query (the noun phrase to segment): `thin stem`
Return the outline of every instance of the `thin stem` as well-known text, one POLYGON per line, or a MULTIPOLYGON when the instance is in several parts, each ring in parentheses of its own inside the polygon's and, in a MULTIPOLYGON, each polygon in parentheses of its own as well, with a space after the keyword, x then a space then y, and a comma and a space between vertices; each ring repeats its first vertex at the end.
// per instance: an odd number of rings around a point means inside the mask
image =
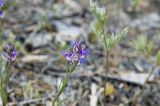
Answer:
POLYGON ((9 81, 9 62, 5 61, 7 60, 2 59, 2 65, 0 75, 0 90, 2 102, 3 106, 6 106, 7 98, 7 88, 9 81))
POLYGON ((53 105, 54 105, 58 98, 62 93, 66 87, 69 80, 71 76, 72 75, 67 75, 69 76, 65 78, 61 84, 63 84, 59 86, 61 86, 60 89, 59 89, 57 94, 54 100, 53 101, 53 105))
MULTIPOLYGON (((106 77, 105 78, 107 82, 107 76, 109 68, 108 64, 109 65, 108 59, 109 61, 109 50, 107 42, 107 39, 105 33, 105 24, 103 23, 101 23, 102 33, 101 33, 104 37, 104 39, 102 38, 104 45, 106 56, 105 54, 106 58, 106 77)), ((104 85, 105 85, 105 84, 104 83, 104 85)))
POLYGON ((106 36, 104 36, 104 41, 105 39, 104 43, 105 41, 105 48, 106 56, 105 54, 106 60, 106 79, 105 77, 107 83, 108 77, 107 79, 109 68, 109 52, 107 43, 106 39, 107 41, 106 36))
POLYGON ((149 81, 150 78, 154 71, 154 67, 150 72, 147 78, 146 79, 146 80, 143 87, 142 88, 139 94, 138 94, 133 102, 134 105, 139 96, 143 94, 148 81, 149 81))
POLYGON ((143 95, 144 91, 148 81, 149 81, 150 78, 154 71, 154 68, 152 68, 152 69, 148 75, 142 88, 139 94, 136 95, 132 98, 131 98, 127 104, 132 103, 132 105, 135 105, 135 103, 137 100, 139 96, 143 95))
POLYGON ((67 75, 65 76, 68 76, 68 70, 69 72, 68 67, 68 62, 66 62, 66 73, 67 75))
MULTIPOLYGON (((105 31, 103 27, 102 30, 102 31, 104 35, 104 39, 103 40, 104 44, 105 48, 104 46, 105 50, 105 52, 106 56, 105 54, 106 59, 105 64, 106 62, 106 74, 105 72, 106 75, 104 84, 104 88, 106 91, 105 87, 106 89, 106 83, 108 80, 109 64, 109 50, 107 42, 107 39, 105 35, 105 31)), ((104 93, 104 97, 105 97, 105 91, 104 93)), ((104 98, 104 103, 105 103, 105 99, 104 98)))
POLYGON ((109 67, 109 51, 107 49, 106 54, 106 80, 107 82, 108 78, 107 75, 108 77, 109 67))
MULTIPOLYGON (((74 66, 73 65, 69 71, 66 71, 69 73, 66 73, 67 75, 63 81, 60 85, 58 91, 58 92, 52 103, 53 106, 54 106, 54 105, 58 98, 62 93, 65 89, 71 76, 75 69, 77 65, 76 63, 74 66)), ((68 69, 69 68, 65 69, 68 70, 68 69)))
POLYGON ((7 60, 7 63, 5 65, 5 69, 6 73, 4 74, 6 74, 5 77, 5 82, 7 86, 9 82, 9 62, 7 60))

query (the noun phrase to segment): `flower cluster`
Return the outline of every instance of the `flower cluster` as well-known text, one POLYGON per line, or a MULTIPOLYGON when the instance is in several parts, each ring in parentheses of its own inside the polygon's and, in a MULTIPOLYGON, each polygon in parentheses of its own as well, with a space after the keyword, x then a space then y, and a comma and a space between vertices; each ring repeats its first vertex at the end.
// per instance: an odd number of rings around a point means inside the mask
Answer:
POLYGON ((4 0, 0 0, 0 16, 1 18, 4 17, 5 13, 6 12, 2 11, 1 7, 2 8, 4 6, 5 2, 4 0))
POLYGON ((90 54, 89 53, 89 49, 85 49, 85 45, 80 41, 75 41, 77 42, 72 43, 73 50, 71 52, 65 51, 62 52, 62 53, 67 61, 71 64, 76 63, 77 63, 77 65, 84 63, 85 63, 86 57, 86 55, 90 54))
POLYGON ((7 44, 9 45, 5 45, 7 46, 3 48, 2 51, 2 57, 6 60, 12 62, 10 61, 14 61, 17 55, 17 54, 16 50, 14 46, 10 44, 11 45, 7 44))

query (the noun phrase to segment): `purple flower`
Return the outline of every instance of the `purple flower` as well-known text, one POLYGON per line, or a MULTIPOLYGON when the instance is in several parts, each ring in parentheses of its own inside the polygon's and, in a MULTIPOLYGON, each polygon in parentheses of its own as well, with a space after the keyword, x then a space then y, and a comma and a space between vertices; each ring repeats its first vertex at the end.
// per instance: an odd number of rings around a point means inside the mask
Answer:
POLYGON ((0 12, 0 18, 3 18, 5 16, 5 12, 1 11, 0 12))
POLYGON ((9 44, 11 45, 7 44, 9 45, 5 45, 7 46, 3 48, 2 53, 2 57, 6 60, 12 62, 10 61, 14 61, 17 55, 17 54, 16 50, 13 45, 9 44))
POLYGON ((66 51, 62 51, 62 53, 67 61, 72 64, 75 63, 77 63, 77 65, 84 63, 85 63, 86 59, 86 55, 90 54, 89 53, 89 49, 85 49, 85 45, 84 44, 83 45, 81 41, 77 41, 73 43, 72 41, 72 45, 73 49, 71 52, 66 51))
POLYGON ((5 1, 4 0, 0 0, 0 7, 3 7, 5 3, 5 1))

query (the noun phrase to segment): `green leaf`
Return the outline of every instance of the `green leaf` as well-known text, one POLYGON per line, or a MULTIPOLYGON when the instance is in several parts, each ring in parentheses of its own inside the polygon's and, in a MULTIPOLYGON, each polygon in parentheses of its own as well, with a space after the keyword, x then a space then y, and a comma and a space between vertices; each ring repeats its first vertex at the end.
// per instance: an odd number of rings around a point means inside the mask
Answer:
POLYGON ((134 48, 143 54, 147 56, 151 54, 152 51, 154 46, 152 41, 147 39, 147 37, 143 35, 140 36, 135 40, 132 41, 131 44, 134 48))
POLYGON ((106 39, 107 45, 108 47, 106 48, 111 49, 114 47, 124 39, 127 35, 128 31, 128 27, 126 27, 121 33, 116 35, 112 34, 113 35, 109 36, 110 37, 106 39))
POLYGON ((93 23, 93 30, 99 40, 103 41, 105 33, 105 31, 104 31, 107 19, 107 15, 105 9, 105 8, 98 7, 98 6, 96 2, 92 2, 94 3, 91 3, 91 8, 93 15, 94 13, 95 19, 93 23))
POLYGON ((52 105, 55 106, 60 106, 56 103, 58 103, 57 100, 59 96, 60 96, 67 86, 68 82, 71 77, 72 74, 75 70, 77 66, 77 63, 75 63, 75 64, 70 67, 71 68, 65 69, 70 71, 65 71, 69 73, 66 73, 66 76, 59 86, 58 89, 57 95, 56 96, 52 102, 52 105))

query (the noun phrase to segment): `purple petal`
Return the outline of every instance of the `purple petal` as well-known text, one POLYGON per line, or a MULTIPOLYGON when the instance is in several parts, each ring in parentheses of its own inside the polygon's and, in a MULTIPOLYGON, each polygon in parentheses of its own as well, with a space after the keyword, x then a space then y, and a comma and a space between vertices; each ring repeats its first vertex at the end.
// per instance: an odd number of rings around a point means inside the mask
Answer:
POLYGON ((11 61, 15 60, 17 53, 15 49, 14 50, 11 54, 10 59, 11 61))
POLYGON ((65 51, 61 51, 61 53, 67 61, 72 62, 72 58, 71 58, 73 54, 72 52, 65 51))
POLYGON ((78 62, 77 66, 78 65, 82 63, 85 63, 86 61, 85 57, 86 59, 86 54, 87 56, 90 52, 90 50, 89 49, 85 49, 85 45, 80 41, 75 41, 73 42, 72 40, 71 45, 73 48, 72 52, 64 51, 61 52, 62 56, 63 54, 65 58, 68 62, 69 60, 69 63, 74 64, 72 63, 78 62))
POLYGON ((0 7, 3 7, 5 3, 5 1, 4 0, 0 0, 0 7))
POLYGON ((79 52, 79 49, 77 45, 76 44, 73 48, 73 52, 75 53, 79 52))
POLYGON ((74 52, 76 53, 79 52, 80 48, 79 46, 81 42, 82 41, 76 41, 72 43, 73 51, 74 52))
POLYGON ((81 53, 79 54, 83 53, 80 51, 83 51, 85 49, 85 45, 84 44, 83 45, 81 41, 77 41, 74 45, 73 48, 73 52, 77 53, 81 53))
POLYGON ((86 46, 80 42, 80 44, 78 45, 81 50, 84 50, 86 46))
POLYGON ((70 52, 64 50, 60 52, 60 54, 64 55, 69 53, 70 52))
POLYGON ((86 49, 82 51, 83 56, 84 55, 86 55, 90 54, 90 50, 88 49, 86 49))
POLYGON ((16 49, 15 49, 13 45, 5 45, 7 46, 3 48, 2 55, 5 60, 10 61, 14 61, 17 55, 16 49))
POLYGON ((86 62, 86 58, 82 58, 81 60, 80 58, 80 64, 85 64, 86 62))
POLYGON ((74 46, 79 44, 81 41, 71 41, 71 46, 74 47, 74 46))
POLYGON ((0 18, 3 18, 5 16, 5 12, 1 11, 0 12, 0 18))

